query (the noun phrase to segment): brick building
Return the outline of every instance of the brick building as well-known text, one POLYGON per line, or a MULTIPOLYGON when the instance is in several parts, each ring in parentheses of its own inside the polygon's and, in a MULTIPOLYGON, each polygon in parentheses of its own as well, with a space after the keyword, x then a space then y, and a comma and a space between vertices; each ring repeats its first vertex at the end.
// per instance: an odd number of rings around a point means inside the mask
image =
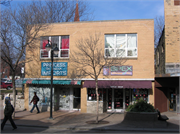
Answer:
POLYGON ((155 67, 156 79, 155 77, 156 82, 155 87, 155 107, 159 109, 160 109, 161 112, 168 111, 177 111, 179 114, 179 87, 180 67, 180 0, 164 0, 164 10, 165 24, 160 40, 159 38, 159 43, 155 51, 155 58, 156 62, 155 67))
MULTIPOLYGON (((133 102, 137 99, 142 98, 146 101, 154 105, 154 32, 154 20, 117 20, 115 21, 106 21, 78 22, 54 23, 49 25, 50 32, 41 31, 39 34, 40 40, 34 43, 38 45, 38 49, 33 51, 33 57, 31 57, 31 52, 26 49, 26 57, 31 58, 33 60, 25 65, 26 77, 28 80, 24 81, 25 85, 25 108, 29 109, 33 106, 28 104, 32 98, 33 92, 36 91, 40 99, 39 106, 41 110, 49 110, 50 94, 50 67, 51 63, 50 56, 50 52, 45 51, 45 46, 48 42, 50 40, 57 43, 60 50, 59 54, 54 57, 54 70, 56 70, 53 82, 53 110, 57 110, 61 109, 66 110, 81 110, 81 112, 90 113, 95 112, 96 108, 95 85, 94 80, 89 77, 78 79, 71 79, 70 75, 73 67, 70 61, 71 57, 70 51, 72 52, 76 50, 75 42, 79 39, 95 34, 95 32, 100 32, 101 47, 104 49, 104 55, 108 51, 111 57, 110 49, 107 44, 118 50, 119 49, 124 49, 126 61, 123 66, 126 68, 132 68, 129 72, 120 73, 119 70, 110 73, 109 77, 105 77, 107 70, 101 72, 99 79, 99 95, 100 99, 99 104, 99 112, 102 113, 108 111, 123 111, 133 102), (118 46, 119 43, 120 48, 114 46, 118 46), (117 75, 113 75, 114 72, 117 75)), ((118 68, 123 67, 120 64, 118 68)))

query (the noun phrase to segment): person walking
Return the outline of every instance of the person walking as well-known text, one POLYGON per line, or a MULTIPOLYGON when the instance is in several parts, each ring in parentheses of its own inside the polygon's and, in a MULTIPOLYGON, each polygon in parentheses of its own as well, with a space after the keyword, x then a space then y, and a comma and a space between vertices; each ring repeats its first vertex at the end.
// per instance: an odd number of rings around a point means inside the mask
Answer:
POLYGON ((33 101, 33 106, 31 110, 30 109, 31 114, 34 109, 36 106, 37 112, 38 113, 40 113, 39 109, 37 105, 37 104, 39 100, 38 95, 37 97, 36 92, 34 92, 34 95, 30 103, 30 105, 33 101))
POLYGON ((17 127, 12 118, 12 114, 14 111, 14 107, 13 107, 8 99, 6 99, 5 102, 4 117, 3 122, 1 124, 1 129, 2 131, 4 127, 7 120, 9 119, 10 122, 13 128, 13 130, 17 129, 17 127))
POLYGON ((5 108, 6 101, 5 100, 8 100, 10 102, 11 101, 9 92, 6 96, 7 97, 4 97, 4 110, 5 108))

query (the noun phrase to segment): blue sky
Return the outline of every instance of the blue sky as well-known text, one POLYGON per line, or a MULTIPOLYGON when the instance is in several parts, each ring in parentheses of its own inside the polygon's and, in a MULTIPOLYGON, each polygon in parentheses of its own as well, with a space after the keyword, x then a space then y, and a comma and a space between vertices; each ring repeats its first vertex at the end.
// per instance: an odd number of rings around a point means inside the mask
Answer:
POLYGON ((115 20, 132 19, 153 19, 157 16, 164 16, 164 0, 92 0, 88 2, 90 2, 90 6, 93 8, 94 12, 94 20, 115 20))
MULTIPOLYGON (((164 0, 86 0, 84 1, 88 1, 90 5, 89 4, 90 8, 94 11, 94 21, 103 20, 115 20, 134 19, 153 19, 157 16, 164 16, 164 0)), ((25 0, 13 0, 11 3, 12 6, 16 4, 18 2, 25 2, 25 0)))

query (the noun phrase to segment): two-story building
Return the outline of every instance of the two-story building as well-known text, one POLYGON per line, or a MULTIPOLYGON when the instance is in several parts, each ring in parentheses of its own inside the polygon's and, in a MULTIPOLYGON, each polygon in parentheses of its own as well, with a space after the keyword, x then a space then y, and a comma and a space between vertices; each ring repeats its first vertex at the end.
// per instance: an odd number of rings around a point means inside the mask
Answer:
POLYGON ((104 21, 77 22, 57 23, 49 24, 50 32, 42 31, 39 34, 39 40, 34 43, 38 46, 36 50, 30 51, 30 47, 26 49, 26 58, 31 58, 32 62, 27 62, 25 66, 26 73, 26 77, 29 80, 24 81, 25 85, 25 108, 29 110, 33 106, 29 104, 33 96, 33 92, 36 91, 40 99, 39 106, 41 111, 49 110, 50 100, 51 57, 50 52, 46 51, 45 47, 49 40, 54 43, 56 43, 59 50, 59 54, 54 56, 54 61, 53 68, 54 72, 53 87, 53 110, 66 110, 70 111, 75 110, 82 110, 80 112, 91 113, 96 111, 95 81, 89 77, 78 79, 71 77, 73 67, 70 61, 72 52, 77 50, 75 43, 79 40, 97 32, 101 33, 100 39, 102 43, 101 46, 104 51, 104 55, 110 48, 105 44, 108 44, 117 52, 108 56, 113 57, 118 57, 117 55, 119 50, 123 50, 126 61, 123 65, 115 66, 110 69, 104 69, 99 77, 98 88, 99 86, 99 112, 102 113, 108 111, 123 111, 132 103, 137 99, 143 98, 146 101, 154 105, 154 19, 147 19, 143 20, 126 20, 104 21), (109 75, 108 78, 104 76, 109 75))
POLYGON ((180 0, 164 0, 164 16, 165 24, 160 40, 159 38, 159 43, 155 51, 155 61, 156 59, 155 70, 156 75, 155 79, 156 81, 155 88, 155 108, 158 108, 161 112, 170 111, 175 111, 178 113, 180 112, 179 105, 179 92, 180 62, 180 10, 180 0))

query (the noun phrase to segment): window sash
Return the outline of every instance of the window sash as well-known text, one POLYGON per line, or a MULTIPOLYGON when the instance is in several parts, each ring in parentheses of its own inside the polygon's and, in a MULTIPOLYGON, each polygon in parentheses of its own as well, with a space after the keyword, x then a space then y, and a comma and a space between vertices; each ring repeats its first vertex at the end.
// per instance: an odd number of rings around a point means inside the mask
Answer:
POLYGON ((53 37, 55 40, 56 41, 52 43, 56 43, 58 48, 59 48, 59 50, 58 55, 55 55, 55 53, 53 57, 56 58, 69 58, 69 41, 69 36, 64 36, 64 39, 68 39, 68 40, 65 41, 68 41, 68 46, 67 44, 63 44, 64 46, 62 49, 62 40, 61 40, 63 36, 51 36, 49 37, 45 36, 47 37, 42 37, 41 40, 40 53, 40 57, 41 59, 46 58, 51 58, 51 54, 50 50, 48 53, 45 48, 45 44, 43 44, 43 40, 49 39, 51 42, 51 38, 53 41, 53 37), (59 38, 56 38, 57 37, 59 38))
POLYGON ((104 51, 105 57, 111 57, 109 58, 118 57, 137 57, 137 34, 113 34, 109 35, 105 35, 105 49, 104 51), (110 46, 112 47, 107 47, 110 46), (114 45, 113 43, 114 41, 114 45))

